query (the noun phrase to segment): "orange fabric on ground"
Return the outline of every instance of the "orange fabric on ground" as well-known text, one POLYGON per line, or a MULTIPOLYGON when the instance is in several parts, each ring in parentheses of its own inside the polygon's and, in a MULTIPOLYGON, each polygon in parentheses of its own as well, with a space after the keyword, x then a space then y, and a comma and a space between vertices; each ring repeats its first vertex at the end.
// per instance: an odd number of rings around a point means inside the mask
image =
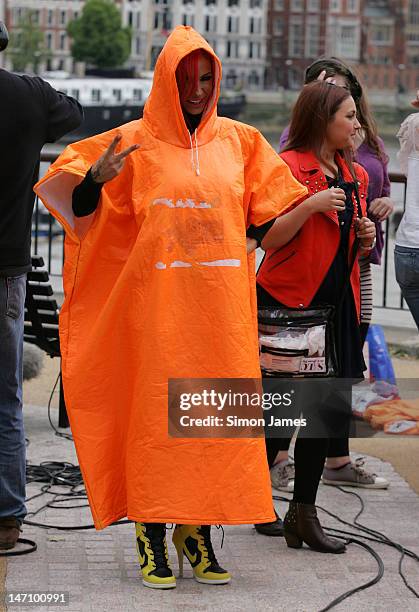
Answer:
POLYGON ((364 414, 364 418, 369 421, 374 429, 383 428, 386 433, 399 433, 405 435, 419 435, 419 399, 413 400, 407 400, 397 399, 373 405, 367 408, 364 414), (398 431, 394 424, 403 421, 408 421, 412 422, 411 428, 403 428, 398 431), (416 421, 416 425, 412 424, 416 421))
POLYGON ((175 439, 168 436, 168 378, 260 378, 257 337, 254 255, 247 257, 245 233, 248 224, 262 225, 307 193, 256 129, 229 119, 216 116, 222 66, 205 40, 189 27, 177 27, 170 36, 156 64, 152 91, 141 119, 67 147, 35 190, 67 230, 64 272, 65 298, 60 317, 64 391, 73 435, 96 527, 100 529, 125 516, 138 522, 171 522, 191 524, 232 524, 274 521, 264 439, 175 439), (206 49, 216 60, 214 97, 195 134, 190 136, 182 115, 175 77, 176 67, 185 55, 198 48, 206 49), (122 136, 120 150, 138 142, 142 147, 129 156, 120 175, 104 185, 98 210, 84 219, 74 220, 71 209, 71 191, 119 132, 122 136))

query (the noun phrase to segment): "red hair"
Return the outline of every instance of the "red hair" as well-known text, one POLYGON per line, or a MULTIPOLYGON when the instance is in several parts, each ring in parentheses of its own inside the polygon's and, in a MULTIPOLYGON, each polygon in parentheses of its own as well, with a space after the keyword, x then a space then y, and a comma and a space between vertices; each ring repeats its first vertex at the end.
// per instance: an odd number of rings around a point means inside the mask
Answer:
POLYGON ((198 64, 200 56, 206 56, 211 61, 212 71, 214 74, 214 64, 212 56, 209 53, 202 49, 197 49, 184 57, 179 64, 176 71, 176 77, 179 94, 181 101, 189 98, 197 88, 199 79, 199 68, 198 64))

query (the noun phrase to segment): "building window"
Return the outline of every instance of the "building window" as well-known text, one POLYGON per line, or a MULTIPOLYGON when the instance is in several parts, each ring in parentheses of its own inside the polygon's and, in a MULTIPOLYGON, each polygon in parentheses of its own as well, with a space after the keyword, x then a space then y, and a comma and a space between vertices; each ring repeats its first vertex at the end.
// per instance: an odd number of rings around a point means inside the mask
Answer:
POLYGON ((18 25, 22 18, 22 9, 20 8, 19 8, 12 9, 13 13, 12 11, 13 18, 12 20, 15 25, 18 25))
POLYGON ((92 102, 100 102, 101 100, 101 90, 99 89, 92 89, 91 96, 92 102))
POLYGON ((320 44, 320 25, 318 21, 312 21, 308 20, 306 24, 306 46, 305 53, 306 57, 313 58, 317 58, 320 52, 319 50, 320 44))
POLYGON ((73 14, 73 18, 74 20, 78 18, 79 14, 78 11, 74 11, 73 14))
POLYGON ((130 26, 134 25, 133 24, 133 15, 132 11, 129 11, 127 15, 128 19, 127 18, 128 24, 130 26))
POLYGON ((156 11, 154 13, 154 30, 162 30, 164 25, 164 16, 162 12, 156 11))
POLYGON ((183 14, 182 21, 183 25, 185 26, 189 26, 194 27, 194 15, 192 14, 183 14))
POLYGON ((419 0, 411 0, 409 1, 408 10, 408 24, 411 25, 419 25, 419 0))
POLYGON ((260 42, 250 42, 249 45, 249 51, 248 55, 249 59, 260 59, 261 55, 261 46, 260 42))
POLYGON ((320 8, 320 0, 308 0, 307 5, 307 10, 310 12, 319 12, 320 8))
POLYGON ((60 12, 60 23, 61 25, 65 25, 66 23, 67 15, 65 10, 64 10, 60 12))
POLYGON ((259 17, 250 17, 249 22, 249 32, 252 34, 261 34, 262 28, 262 19, 259 17))
POLYGON ((356 44, 357 40, 356 31, 356 26, 342 25, 340 29, 340 49, 339 53, 344 57, 351 58, 355 58, 357 55, 357 51, 356 44))
POLYGON ((80 93, 79 89, 73 89, 71 92, 72 97, 73 97, 78 100, 80 96, 80 93))
POLYGON ((133 96, 134 102, 141 102, 142 100, 142 90, 140 89, 134 89, 133 92, 133 96))
POLYGON ((239 0, 228 0, 228 6, 230 7, 234 6, 238 6, 239 4, 239 0))
POLYGON ((252 8, 257 8, 261 7, 261 0, 249 0, 249 7, 252 8))
POLYGON ((248 83, 250 87, 255 87, 259 86, 260 81, 258 73, 254 70, 252 70, 249 74, 248 79, 248 83))
POLYGON ((280 57, 282 54, 282 42, 280 39, 276 38, 274 38, 272 44, 272 56, 275 57, 280 57))
POLYGON ((139 12, 137 12, 136 19, 136 26, 138 30, 141 29, 141 13, 139 12))
POLYGON ((290 57, 302 57, 303 53, 304 43, 304 35, 303 24, 300 22, 291 22, 289 32, 289 53, 290 57))
POLYGON ((292 0, 291 5, 291 12, 302 12, 304 9, 304 0, 292 0))
POLYGON ((277 11, 283 11, 284 9, 284 0, 274 0, 274 9, 277 11))
POLYGON ((226 86, 229 88, 234 88, 236 84, 237 80, 237 75, 235 70, 231 69, 230 69, 227 74, 226 79, 226 86))
POLYGON ((139 37, 136 37, 135 42, 135 49, 136 55, 140 55, 141 53, 141 41, 139 37))
POLYGON ((61 34, 60 32, 60 40, 59 49, 61 50, 65 50, 66 46, 66 37, 67 39, 66 33, 62 32, 61 34))
POLYGON ((359 6, 359 0, 347 0, 347 12, 350 13, 358 13, 360 7, 359 6))
POLYGON ((48 25, 52 25, 53 24, 53 20, 54 12, 53 10, 48 10, 47 15, 47 23, 48 25))
POLYGON ((52 34, 53 33, 47 32, 46 37, 46 45, 47 49, 52 49, 52 34))
POLYGON ((115 101, 120 102, 122 99, 122 91, 119 89, 113 89, 113 91, 112 93, 115 100, 115 101))
POLYGON ((390 44, 392 41, 393 35, 392 37, 393 30, 391 25, 383 24, 376 24, 371 26, 371 36, 370 34, 371 42, 378 44, 390 44))
POLYGON ((33 10, 31 14, 31 20, 33 24, 39 24, 39 19, 40 15, 39 14, 39 10, 33 10))
POLYGON ((283 24, 283 19, 281 18, 275 18, 273 22, 273 34, 277 36, 283 36, 283 29, 284 31, 283 24))
POLYGON ((239 46, 238 41, 232 41, 228 40, 227 43, 227 58, 238 58, 239 52, 238 54, 239 48, 239 46))
POLYGON ((206 6, 215 5, 217 2, 217 0, 206 0, 205 2, 206 6))
POLYGON ((217 16, 215 15, 206 15, 205 18, 205 27, 204 25, 205 32, 216 32, 217 30, 217 16))
POLYGON ((240 21, 238 16, 228 16, 227 23, 227 32, 232 33, 238 33, 239 29, 240 21))
POLYGON ((337 12, 341 12, 341 0, 330 0, 329 11, 332 12, 336 13, 337 12))

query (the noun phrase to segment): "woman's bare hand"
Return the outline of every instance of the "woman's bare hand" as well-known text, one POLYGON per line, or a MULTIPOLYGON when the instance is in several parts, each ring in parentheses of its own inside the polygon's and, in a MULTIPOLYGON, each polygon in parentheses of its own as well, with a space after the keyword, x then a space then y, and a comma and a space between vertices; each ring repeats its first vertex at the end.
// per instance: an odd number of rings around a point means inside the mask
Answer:
POLYGON ((336 79, 332 76, 326 78, 326 70, 323 70, 318 76, 316 80, 319 81, 326 82, 331 84, 336 85, 336 79))
POLYGON ((390 197, 381 197, 373 200, 370 204, 369 209, 369 213, 379 221, 383 221, 388 218, 394 209, 394 204, 390 197))
POLYGON ((314 194, 305 201, 305 205, 310 207, 312 213, 335 211, 337 212, 345 210, 345 203, 346 199, 345 192, 340 188, 333 187, 314 194))
POLYGON ((111 143, 103 155, 96 161, 91 170, 91 174, 94 181, 98 183, 104 183, 113 179, 121 172, 125 162, 125 158, 140 147, 139 143, 132 145, 119 153, 115 153, 116 148, 123 137, 119 133, 111 143))
POLYGON ((374 242, 376 235, 376 230, 374 222, 366 217, 362 217, 361 219, 357 219, 356 226, 356 235, 360 240, 362 248, 369 249, 371 248, 374 242))

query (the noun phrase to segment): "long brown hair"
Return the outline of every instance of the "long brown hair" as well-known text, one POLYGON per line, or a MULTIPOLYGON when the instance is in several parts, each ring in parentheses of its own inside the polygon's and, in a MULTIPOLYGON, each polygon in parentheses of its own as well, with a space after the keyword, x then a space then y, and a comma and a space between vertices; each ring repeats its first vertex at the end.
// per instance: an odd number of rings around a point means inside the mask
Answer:
POLYGON ((322 71, 325 71, 325 78, 331 77, 338 75, 345 77, 347 85, 356 104, 358 119, 361 125, 365 135, 365 143, 383 163, 388 163, 388 158, 379 141, 377 125, 372 115, 365 91, 361 85, 355 70, 340 59, 335 57, 321 57, 306 68, 305 75, 305 84, 316 81, 322 71))
MULTIPOLYGON (((327 128, 343 102, 351 96, 350 92, 346 89, 326 82, 316 81, 305 86, 300 93, 293 110, 292 114, 288 140, 283 150, 313 151, 317 158, 328 165, 322 157, 321 150, 326 137, 327 128)), ((356 180, 356 175, 352 164, 353 158, 353 150, 349 147, 340 151, 346 162, 354 180, 356 180)))

